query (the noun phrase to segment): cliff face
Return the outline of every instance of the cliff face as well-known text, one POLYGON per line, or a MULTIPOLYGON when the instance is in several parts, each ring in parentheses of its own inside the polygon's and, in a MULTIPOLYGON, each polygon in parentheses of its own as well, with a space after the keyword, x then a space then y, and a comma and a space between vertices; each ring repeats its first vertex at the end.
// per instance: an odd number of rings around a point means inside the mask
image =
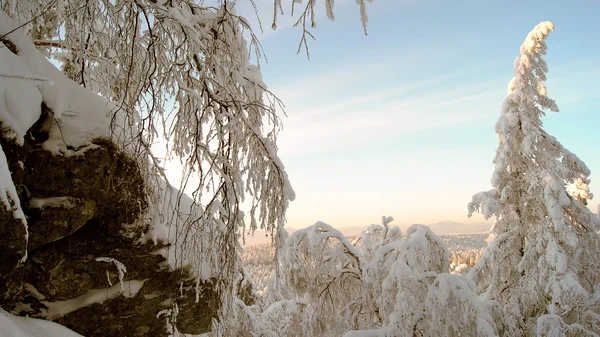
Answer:
MULTIPOLYGON (((165 318, 170 318, 177 307, 179 311, 174 324, 181 333, 199 334, 209 330, 212 319, 217 317, 220 301, 211 281, 196 283, 187 269, 173 270, 160 250, 169 247, 145 243, 139 240, 148 230, 148 187, 139 165, 142 161, 131 158, 109 138, 109 126, 112 114, 110 102, 71 82, 41 55, 22 31, 17 30, 0 43, 0 246, 0 308, 16 314, 54 320, 85 336, 167 336, 165 318), (70 115, 60 117, 68 109, 70 115)), ((0 11, 0 36, 15 27, 14 23, 0 11)))

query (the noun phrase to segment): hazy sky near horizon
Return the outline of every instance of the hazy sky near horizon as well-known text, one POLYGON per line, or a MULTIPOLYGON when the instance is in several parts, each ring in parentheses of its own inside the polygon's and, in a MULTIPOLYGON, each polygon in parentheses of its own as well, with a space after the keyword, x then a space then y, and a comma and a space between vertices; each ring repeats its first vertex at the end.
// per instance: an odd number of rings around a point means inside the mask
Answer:
MULTIPOLYGON (((276 31, 271 30, 272 0, 257 1, 265 33, 257 32, 269 61, 261 64, 264 81, 285 104, 288 117, 283 119, 284 128, 279 136, 279 151, 297 196, 288 211, 288 225, 299 229, 320 220, 339 227, 351 227, 379 222, 381 215, 393 215, 396 224, 431 223, 446 220, 461 222, 485 222, 480 215, 467 219, 466 206, 474 193, 491 188, 490 180, 497 140, 494 128, 512 71, 513 62, 526 35, 538 22, 552 20, 556 26, 548 41, 549 51, 546 59, 550 68, 547 84, 550 97, 556 100, 562 112, 545 117, 545 128, 587 164, 593 172, 600 169, 597 147, 600 142, 599 122, 600 28, 596 22, 600 7, 600 1, 516 1, 376 0, 368 5, 368 36, 364 35, 357 6, 354 1, 336 1, 334 23, 324 15, 323 1, 319 2, 317 28, 312 30, 318 40, 309 42, 310 62, 303 51, 295 55, 302 30, 290 26, 290 1, 283 0, 286 17, 281 17, 276 31)), ((600 196, 600 175, 593 173, 591 188, 600 196)), ((237 10, 254 22, 253 13, 242 2, 237 10)), ((595 211, 598 200, 590 205, 595 211)))

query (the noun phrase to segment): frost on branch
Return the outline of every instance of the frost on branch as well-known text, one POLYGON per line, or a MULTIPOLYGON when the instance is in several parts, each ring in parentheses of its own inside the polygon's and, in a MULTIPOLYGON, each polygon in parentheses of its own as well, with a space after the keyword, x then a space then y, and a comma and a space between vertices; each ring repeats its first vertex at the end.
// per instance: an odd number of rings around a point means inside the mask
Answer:
MULTIPOLYGON (((294 27, 302 27, 302 35, 298 47, 297 54, 304 47, 308 57, 310 58, 308 46, 308 38, 316 39, 311 30, 317 27, 318 8, 317 5, 318 0, 290 0, 291 10, 291 17, 300 12, 298 19, 294 18, 294 27), (302 6, 299 10, 296 6, 302 6)), ((360 18, 365 35, 367 34, 368 17, 367 10, 367 2, 372 2, 375 0, 356 0, 359 10, 360 18)), ((285 15, 282 2, 286 0, 273 0, 273 14, 272 29, 277 29, 277 24, 279 15, 285 15)), ((325 0, 324 3, 325 14, 331 21, 335 21, 334 9, 336 0, 325 0)))
POLYGON ((571 190, 571 194, 574 198, 582 203, 582 204, 587 205, 589 200, 593 199, 593 195, 590 191, 589 184, 591 180, 584 178, 578 178, 572 186, 571 190))
MULTIPOLYGON (((117 260, 113 258, 105 257, 98 257, 95 261, 102 262, 113 263, 117 269, 119 282, 120 283, 121 291, 124 291, 123 282, 124 275, 128 272, 124 264, 117 260)), ((109 285, 111 283, 109 277, 107 277, 109 285)), ((108 272, 107 270, 107 274, 108 276, 108 272)))
POLYGON ((477 298, 475 291, 475 286, 472 281, 465 277, 449 274, 439 274, 429 289, 425 302, 425 308, 423 316, 423 320, 428 322, 428 331, 426 335, 433 336, 483 336, 490 337, 497 336, 495 324, 491 316, 485 303, 477 298))
POLYGON ((312 309, 317 317, 334 317, 339 314, 343 319, 337 321, 329 321, 321 328, 313 327, 318 330, 318 335, 322 335, 326 331, 335 331, 339 333, 348 329, 347 325, 361 324, 369 318, 362 311, 363 300, 356 296, 361 293, 362 284, 361 280, 363 267, 365 263, 362 259, 362 255, 358 248, 350 243, 344 235, 334 228, 322 222, 318 222, 314 225, 305 229, 294 232, 287 240, 282 270, 281 288, 286 298, 307 298, 312 309))
POLYGON ((509 86, 496 127, 499 142, 494 161, 495 167, 491 181, 493 190, 476 194, 468 207, 470 215, 479 209, 487 218, 495 214, 496 220, 491 232, 491 241, 478 264, 469 273, 487 299, 499 302, 502 313, 495 316, 500 335, 513 336, 584 334, 599 334, 600 300, 599 291, 600 273, 594 264, 600 257, 599 220, 582 202, 591 197, 587 184, 590 171, 583 162, 543 129, 541 119, 547 110, 558 112, 557 104, 548 97, 544 83, 548 69, 543 57, 548 49, 545 40, 554 27, 551 22, 542 22, 531 31, 520 49, 521 54, 514 62, 514 77, 509 86), (576 188, 572 196, 567 193, 566 184, 575 184, 576 188))

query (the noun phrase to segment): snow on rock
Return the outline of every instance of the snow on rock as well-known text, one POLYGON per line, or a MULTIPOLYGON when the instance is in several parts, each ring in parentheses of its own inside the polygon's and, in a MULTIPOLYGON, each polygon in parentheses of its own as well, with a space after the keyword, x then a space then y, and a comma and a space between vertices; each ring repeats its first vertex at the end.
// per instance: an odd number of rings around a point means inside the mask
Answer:
MULTIPOLYGON (((21 222, 25 230, 24 239, 25 239, 24 246, 26 247, 29 236, 27 222, 19 201, 16 189, 12 179, 5 153, 0 148, 0 201, 2 204, 0 207, 12 214, 12 218, 21 222)), ((25 250, 22 261, 26 260, 27 254, 25 250)), ((7 252, 3 252, 4 255, 7 252)))
POLYGON ((29 201, 29 207, 34 208, 41 209, 47 207, 58 208, 56 207, 67 208, 74 208, 74 197, 62 196, 60 197, 40 198, 32 197, 29 201))
MULTIPOLYGON (((0 197, 9 212, 13 212, 20 230, 25 217, 19 205, 30 203, 26 211, 36 215, 28 218, 33 235, 28 247, 42 248, 31 251, 33 263, 44 264, 44 270, 34 277, 26 291, 38 289, 36 298, 49 308, 42 313, 30 303, 18 302, 23 292, 15 291, 15 298, 7 299, 2 305, 8 309, 29 307, 30 311, 18 311, 24 314, 41 315, 50 319, 61 317, 62 323, 84 334, 111 335, 116 323, 124 329, 123 335, 135 335, 124 330, 146 331, 147 337, 160 334, 165 321, 154 318, 164 303, 176 303, 180 310, 176 327, 182 332, 198 334, 207 330, 219 309, 218 295, 213 288, 188 275, 187 270, 170 270, 163 259, 150 253, 158 247, 133 244, 149 222, 152 229, 146 237, 161 241, 174 243, 166 256, 174 269, 190 264, 200 272, 200 278, 207 280, 216 274, 210 266, 216 265, 210 251, 213 247, 210 234, 202 228, 184 232, 195 238, 175 236, 177 226, 188 225, 204 212, 201 208, 162 181, 157 183, 144 164, 145 156, 126 156, 129 146, 122 145, 137 135, 136 116, 126 122, 126 114, 117 105, 68 79, 38 51, 22 28, 12 31, 18 25, 0 10, 0 36, 9 32, 5 39, 15 46, 7 49, 0 43, 0 121, 4 127, 3 134, 14 138, 17 145, 30 146, 29 141, 35 141, 35 150, 29 151, 23 147, 24 156, 0 154, 0 197), (26 197, 19 201, 8 165, 15 167, 18 161, 23 171, 22 184, 16 180, 17 186, 34 187, 37 199, 26 197), (99 261, 115 263, 119 284, 115 284, 115 275, 89 262, 92 256, 102 256, 99 261), (28 130, 37 130, 41 114, 45 118, 41 131, 48 132, 48 140, 24 138, 28 130), (112 324, 105 326, 92 325, 84 319, 90 316, 112 324), (181 255, 181 251, 190 251, 192 246, 204 249, 198 254, 181 255), (156 189, 157 198, 148 198, 147 191, 156 189), (129 277, 139 281, 124 281, 125 263, 129 277), (132 311, 128 306, 135 306, 135 317, 123 318, 132 311), (183 286, 175 299, 174 285, 183 286), (93 245, 87 245, 90 235, 94 238, 93 245), (106 282, 114 285, 107 289, 102 289, 106 282), (132 244, 125 245, 115 237, 132 244), (55 225, 63 223, 65 228, 55 225)), ((12 271, 27 248, 27 241, 20 236, 19 247, 10 251, 13 264, 5 263, 12 271)), ((8 216, 0 216, 0 235, 4 235, 7 228, 16 233, 2 222, 8 216)), ((1 258, 7 260, 9 250, 0 244, 1 258)), ((7 288, 12 288, 0 281, 0 294, 7 288)), ((0 268, 0 276, 7 274, 0 268)))
POLYGON ((22 220, 23 224, 27 227, 27 223, 23 212, 20 205, 19 200, 16 189, 13 183, 8 164, 6 156, 4 152, 0 150, 0 201, 2 202, 5 209, 11 210, 14 218, 22 220))
MULTIPOLYGON (((79 154, 89 147, 92 139, 109 136, 111 117, 117 109, 115 104, 70 80, 42 55, 22 29, 18 29, 6 37, 16 46, 18 57, 5 48, 0 48, 0 56, 5 64, 0 66, 0 73, 7 73, 5 66, 23 73, 24 77, 33 75, 37 80, 23 79, 21 84, 13 84, 19 82, 11 77, 10 84, 15 89, 7 89, 8 79, 0 80, 0 118, 12 129, 16 137, 22 138, 27 130, 32 126, 39 117, 41 100, 54 114, 54 119, 49 131, 49 138, 43 145, 44 149, 55 154, 72 155, 79 154), (5 100, 10 105, 3 107, 1 97, 15 92, 19 92, 15 99, 5 100), (40 79, 50 79, 42 83, 51 85, 39 85, 40 79), (10 60, 8 64, 4 62, 10 60)), ((14 29, 18 25, 5 13, 0 10, 0 36, 14 29)))
MULTIPOLYGON (((13 54, 4 47, 0 51, 8 53, 13 61, 19 64, 25 76, 50 79, 43 84, 53 84, 41 86, 32 81, 24 81, 32 95, 37 95, 35 100, 19 99, 31 104, 30 110, 36 108, 37 114, 20 123, 12 122, 12 119, 6 119, 19 126, 14 133, 22 137, 39 117, 41 100, 54 114, 50 124, 49 137, 42 145, 43 149, 55 155, 71 156, 80 155, 87 150, 100 147, 91 143, 92 139, 111 136, 111 123, 116 136, 126 138, 136 133, 125 120, 124 114, 117 105, 70 80, 43 56, 26 35, 22 28, 8 35, 8 39, 17 47, 18 55, 13 54)), ((168 225, 172 222, 179 224, 188 222, 202 214, 202 210, 187 196, 180 196, 178 191, 169 186, 161 180, 156 187, 160 204, 151 204, 144 221, 150 223, 150 230, 145 237, 154 241, 171 242, 178 248, 169 250, 167 258, 175 268, 176 262, 182 263, 179 249, 191 244, 210 247, 210 238, 208 234, 204 243, 194 243, 176 235, 176 230, 168 225)), ((59 197, 48 199, 32 199, 30 206, 36 208, 68 206, 69 200, 59 197)), ((247 90, 256 90, 257 94, 262 94, 262 90, 265 86, 257 69, 250 67, 247 72, 249 77, 247 90)), ((201 272, 201 278, 207 280, 214 275, 204 258, 199 261, 192 261, 195 257, 185 258, 183 264, 190 263, 201 272)), ((0 12, 0 35, 10 31, 18 25, 3 12, 0 12)), ((17 116, 24 114, 16 108, 11 108, 11 114, 5 113, 10 117, 13 113, 17 116)), ((205 236, 199 231, 198 236, 205 236)), ((288 194, 293 195, 291 188, 288 194)), ((277 160, 280 167, 284 166, 277 160)))
POLYGON ((134 280, 132 281, 126 281, 106 289, 93 289, 78 297, 71 299, 62 301, 50 302, 46 301, 42 302, 48 309, 42 311, 44 317, 52 320, 58 318, 95 303, 101 304, 108 300, 113 299, 121 295, 122 295, 128 298, 134 297, 142 287, 146 280, 134 280))
POLYGON ((13 140, 18 144, 23 144, 24 138, 27 130, 40 118, 42 97, 38 87, 38 82, 30 79, 31 71, 29 67, 23 60, 13 53, 7 48, 0 48, 0 87, 0 120, 3 130, 4 137, 13 140))
POLYGON ((169 243, 169 249, 160 249, 156 253, 166 258, 167 262, 171 269, 176 269, 183 266, 191 266, 198 274, 200 280, 208 281, 220 272, 214 268, 215 263, 209 261, 217 257, 205 250, 212 248, 211 238, 212 240, 211 226, 207 224, 200 226, 188 226, 193 222, 202 217, 203 211, 200 205, 195 204, 192 198, 184 194, 161 179, 155 191, 160 194, 160 204, 152 205, 151 200, 143 221, 149 224, 149 228, 143 237, 139 239, 138 243, 143 244, 152 241, 155 245, 161 243, 169 243), (206 253, 204 254, 189 254, 197 249, 206 253), (187 228, 184 236, 182 228, 187 228))
POLYGON ((0 310, 0 336, 13 337, 80 337, 82 336, 65 327, 56 323, 44 320, 26 317, 15 316, 1 309, 0 310))

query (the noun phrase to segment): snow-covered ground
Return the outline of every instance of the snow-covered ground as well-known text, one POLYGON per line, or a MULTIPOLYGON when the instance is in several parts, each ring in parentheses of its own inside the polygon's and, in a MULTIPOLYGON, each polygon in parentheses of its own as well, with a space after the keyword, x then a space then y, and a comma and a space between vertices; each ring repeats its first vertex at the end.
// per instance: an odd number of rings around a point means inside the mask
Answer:
POLYGON ((0 310, 0 336, 5 337, 80 337, 82 336, 67 328, 56 323, 44 320, 25 317, 21 317, 13 315, 1 309, 0 310))

